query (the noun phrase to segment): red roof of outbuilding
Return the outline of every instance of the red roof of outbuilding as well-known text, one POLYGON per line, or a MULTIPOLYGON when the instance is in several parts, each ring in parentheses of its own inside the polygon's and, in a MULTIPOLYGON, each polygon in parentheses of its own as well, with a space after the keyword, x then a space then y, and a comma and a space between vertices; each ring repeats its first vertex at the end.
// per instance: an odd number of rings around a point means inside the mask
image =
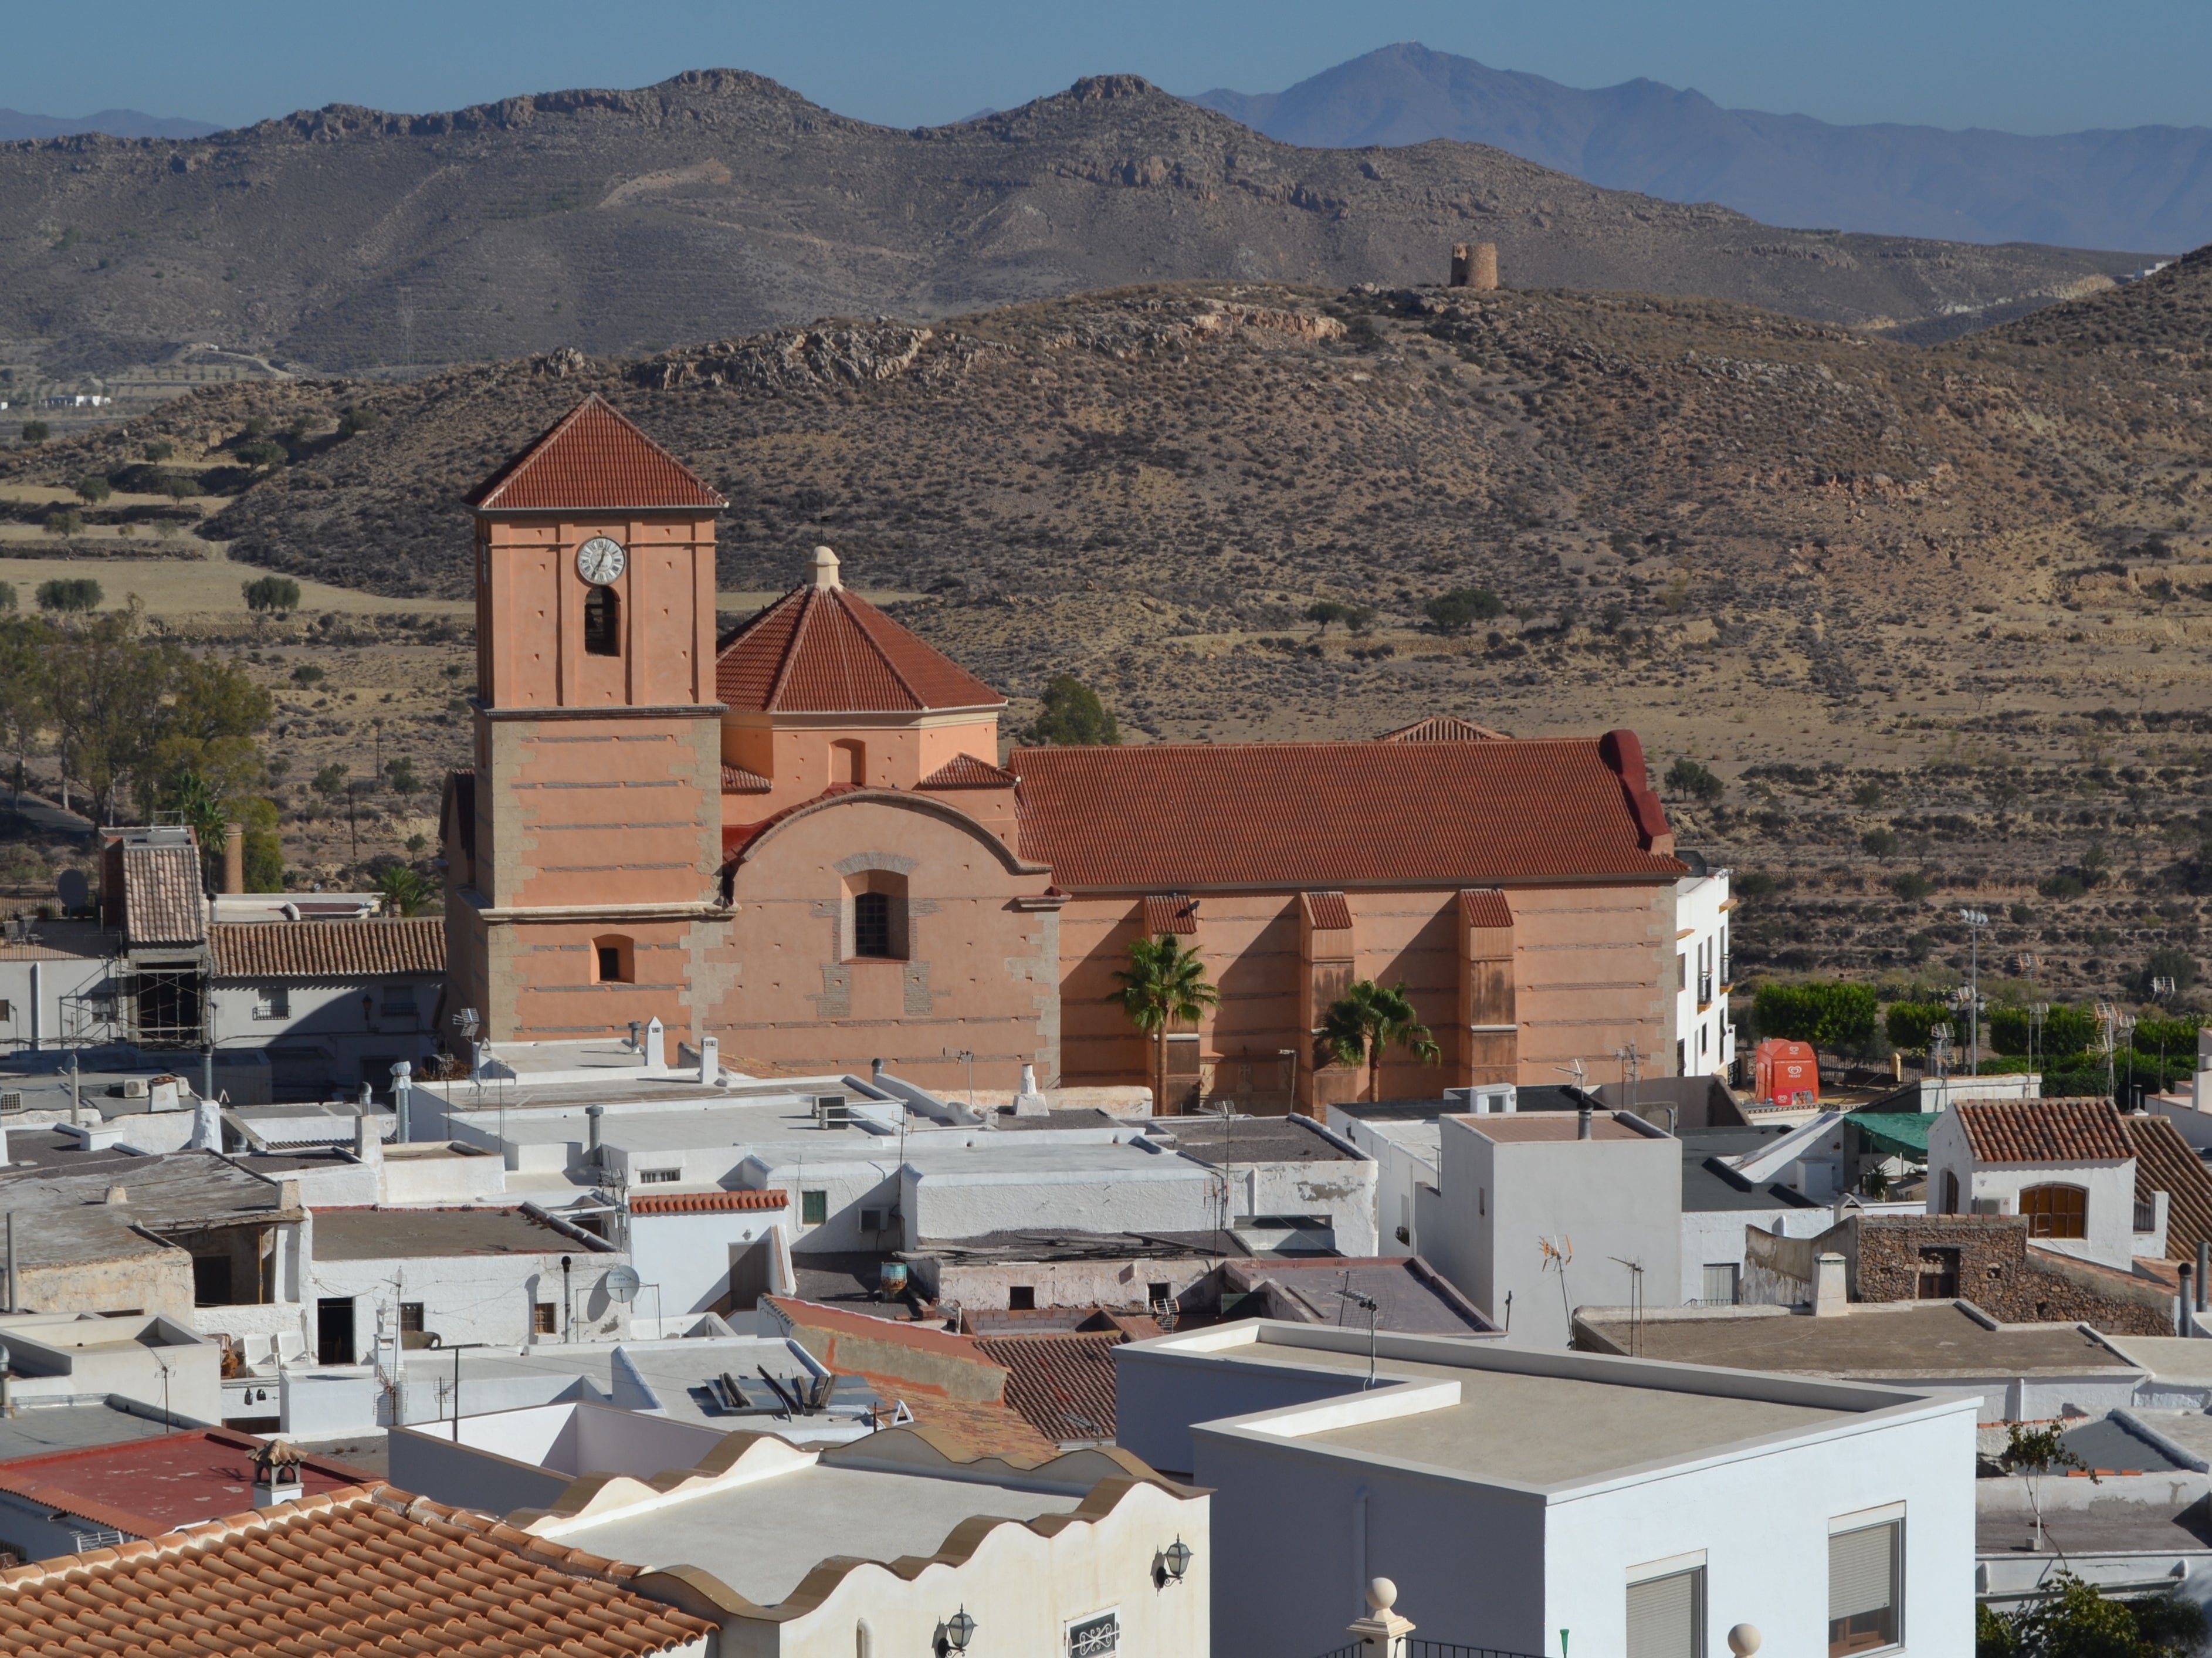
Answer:
POLYGON ((920 789, 940 790, 1012 788, 1017 780, 1010 772, 963 752, 919 783, 920 789))
POLYGON ((1428 743, 1361 742, 1017 748, 1006 764, 1020 778, 1021 849, 1025 858, 1051 865, 1058 884, 1068 889, 1352 887, 1431 882, 1462 886, 1517 880, 1680 877, 1686 867, 1652 843, 1668 832, 1630 733, 1598 739, 1428 743))
POLYGON ((2101 1098, 2057 1098, 2043 1100, 1959 1103, 1954 1106, 1977 1160, 1986 1162, 2021 1163, 2126 1161, 2136 1155, 2115 1105, 2101 1098))
POLYGON ((1005 1393, 1006 1403, 1047 1438, 1056 1442, 1113 1439, 1116 1431, 1116 1378, 1111 1350, 1128 1339, 1118 1332, 976 1337, 974 1344, 985 1356, 1006 1368, 1010 1374, 1005 1393))
POLYGON ((732 710, 755 712, 902 712, 1004 706, 1004 698, 847 588, 809 585, 795 589, 744 623, 717 655, 718 696, 732 710))
MULTIPOLYGON (((212 1429, 168 1434, 0 1462, 0 1489, 126 1534, 149 1538, 182 1526, 233 1515, 255 1506, 252 1456, 260 1442, 246 1435, 212 1429)), ((344 1464, 311 1456, 301 1460, 299 1472, 305 1495, 313 1496, 358 1483, 370 1477, 344 1464)))
POLYGON ((714 510, 727 505, 726 499, 593 393, 471 492, 468 503, 481 510, 714 510))

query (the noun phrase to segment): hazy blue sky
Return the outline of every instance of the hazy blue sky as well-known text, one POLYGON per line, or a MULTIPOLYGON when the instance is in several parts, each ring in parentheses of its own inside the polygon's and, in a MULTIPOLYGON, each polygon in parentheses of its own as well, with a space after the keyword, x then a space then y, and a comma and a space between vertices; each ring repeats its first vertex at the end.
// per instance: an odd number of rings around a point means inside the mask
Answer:
POLYGON ((1132 70, 1174 91, 1275 90, 1347 58, 1402 39, 1588 87, 1642 76, 1698 89, 1723 103, 1850 122, 1887 120, 2045 132, 2154 123, 2212 125, 2212 6, 2201 0, 1517 0, 1224 3, 995 3, 970 0, 758 4, 725 0, 222 0, 210 7, 114 0, 0 0, 0 106, 70 117, 114 106, 234 125, 336 101, 424 112, 551 88, 644 85, 684 68, 735 65, 767 74, 840 113, 899 125, 944 121, 1060 89, 1081 74, 1132 70))

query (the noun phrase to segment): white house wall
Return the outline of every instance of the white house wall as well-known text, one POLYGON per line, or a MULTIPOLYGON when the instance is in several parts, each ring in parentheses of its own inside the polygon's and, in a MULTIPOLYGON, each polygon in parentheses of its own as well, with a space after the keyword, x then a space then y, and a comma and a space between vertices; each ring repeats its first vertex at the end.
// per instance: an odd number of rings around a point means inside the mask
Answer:
MULTIPOLYGON (((607 1271, 623 1259, 619 1255, 587 1252, 580 1247, 572 1251, 535 1253, 313 1261, 307 1313, 312 1330, 315 1303, 324 1299, 353 1298, 356 1358, 366 1361, 373 1347, 380 1308, 386 1329, 396 1327, 398 1302, 422 1302, 425 1329, 450 1344, 479 1342, 513 1346, 562 1341, 565 1331, 547 1336, 533 1332, 534 1306, 540 1301, 563 1305, 562 1253, 571 1256, 576 1339, 607 1339, 627 1331, 627 1311, 607 1295, 604 1281, 607 1271)), ((409 1354, 410 1362, 434 1362, 422 1349, 409 1354)))
POLYGON ((1692 1304, 1704 1299, 1704 1267, 1727 1264, 1737 1267, 1740 1283, 1747 1254, 1746 1229, 1749 1226, 1771 1234, 1779 1226, 1782 1235, 1793 1238, 1812 1238, 1832 1228, 1835 1216, 1827 1208, 1759 1210, 1684 1210, 1680 1216, 1681 1234, 1680 1300, 1683 1305, 1692 1304))
POLYGON ((732 1252, 785 1227, 790 1210, 632 1215, 628 1226, 631 1261, 645 1287, 631 1311, 647 1318, 708 1311, 728 1291, 732 1252), (649 1286, 659 1286, 658 1301, 649 1286))

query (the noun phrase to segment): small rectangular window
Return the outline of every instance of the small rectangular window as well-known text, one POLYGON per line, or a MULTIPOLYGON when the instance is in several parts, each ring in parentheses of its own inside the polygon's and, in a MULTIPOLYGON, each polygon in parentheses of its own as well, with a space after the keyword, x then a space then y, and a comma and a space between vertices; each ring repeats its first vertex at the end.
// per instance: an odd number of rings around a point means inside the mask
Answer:
POLYGON ((890 894, 866 891, 854 898, 854 954, 860 957, 887 958, 892 955, 890 894))
POLYGON ((556 1303, 549 1301, 536 1302, 533 1310, 533 1332, 538 1334, 557 1334, 557 1308, 556 1303))
POLYGON ((1901 1638, 1897 1593, 1900 1522, 1893 1521, 1832 1535, 1829 1541, 1828 1658, 1842 1658, 1896 1645, 1901 1638))
POLYGON ((1036 1292, 1033 1286, 1018 1285, 1009 1287, 1009 1310, 1034 1310, 1036 1304, 1036 1292))
POLYGON ((597 948, 598 976, 602 983, 617 983, 623 980, 621 953, 618 946, 603 945, 597 948))
POLYGON ((827 1191, 802 1191, 801 1221, 803 1225, 813 1226, 827 1223, 827 1191))
POLYGON ((1067 1658, 1111 1658, 1119 1652, 1118 1612, 1109 1612, 1075 1622, 1068 1627, 1067 1658))
POLYGON ((404 1301, 399 1304, 399 1328, 404 1332, 421 1332, 425 1329, 424 1314, 424 1303, 418 1301, 404 1301))
POLYGON ((1157 1306, 1167 1301, 1172 1298, 1171 1284, 1163 1282, 1154 1282, 1147 1283, 1147 1301, 1149 1305, 1157 1306))
POLYGON ((254 995, 254 1017, 262 1020, 288 1018, 289 1015, 288 987, 282 985, 257 986, 254 995))
POLYGON ((1706 1264, 1703 1269, 1702 1301, 1705 1305, 1735 1305, 1738 1299, 1739 1265, 1732 1263, 1706 1264))
POLYGON ((884 1211, 878 1208, 864 1208, 860 1212, 860 1230, 869 1233, 878 1233, 884 1229, 884 1211))
POLYGON ((1701 1567, 1632 1584, 1627 1590, 1626 1658, 1700 1658, 1705 1649, 1703 1636, 1705 1571, 1701 1567))
POLYGON ((639 1184, 676 1183, 680 1178, 680 1168, 650 1168, 640 1170, 636 1177, 639 1184))
POLYGON ((0 1021, 8 1021, 12 1020, 12 1003, 5 999, 0 999, 0 1021))

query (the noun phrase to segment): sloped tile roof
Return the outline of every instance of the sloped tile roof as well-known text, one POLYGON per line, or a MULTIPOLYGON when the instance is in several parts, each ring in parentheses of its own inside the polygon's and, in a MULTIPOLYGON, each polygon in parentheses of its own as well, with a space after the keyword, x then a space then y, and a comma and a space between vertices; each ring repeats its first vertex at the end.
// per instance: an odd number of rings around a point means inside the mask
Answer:
POLYGON ((1043 1436, 1056 1443, 1079 1440, 1112 1439, 1116 1432, 1115 1378, 1111 1350, 1128 1339, 1122 1332, 1115 1332, 974 1337, 976 1348, 1010 1372, 1005 1402, 1043 1436))
POLYGON ((125 844, 121 848, 125 936, 132 945, 181 945, 198 942, 206 936, 207 922, 198 850, 193 844, 164 845, 125 844))
POLYGON ((1346 897, 1341 890, 1318 890, 1307 893, 1303 896, 1315 930, 1350 930, 1352 926, 1352 918, 1346 897))
POLYGON ((1012 788, 1018 781, 1011 772, 963 752, 920 783, 919 787, 924 789, 963 789, 1012 788))
POLYGON ((787 1193, 781 1190, 766 1191, 722 1191, 705 1192, 641 1194, 633 1191, 629 1207, 633 1216, 756 1211, 783 1209, 787 1206, 787 1193))
POLYGON ((2056 1098, 2045 1100, 1960 1103, 1954 1106, 1978 1161, 2018 1163, 2124 1161, 2136 1155, 2118 1110, 2110 1100, 2094 1098, 2056 1098))
POLYGON ((1164 935, 1194 935, 1196 931, 1196 906, 1187 894, 1149 895, 1143 899, 1144 928, 1147 938, 1156 938, 1164 935))
POLYGON ((725 762, 720 766, 720 793, 726 795, 764 794, 773 791, 772 781, 741 766, 725 762))
POLYGON ((2212 1175, 2168 1118, 2154 1115, 2128 1115, 2120 1119, 2137 1161, 2136 1189, 2139 1198, 2161 1189, 2169 1194, 2166 1259, 2194 1260, 2200 1240, 2212 1240, 2212 1175))
POLYGON ((1653 844, 1667 825, 1634 753, 1635 793, 1606 756, 1622 753, 1624 732, 1601 739, 1423 744, 1362 742, 1016 748, 1006 764, 1018 777, 1023 856, 1053 867, 1055 882, 1072 890, 1191 887, 1343 887, 1391 883, 1468 884, 1501 881, 1607 877, 1671 881, 1686 867, 1653 844))
POLYGON ((469 504, 483 510, 718 509, 727 501, 593 393, 521 451, 467 497, 469 504))
POLYGON ((743 624, 717 655, 718 696, 732 710, 753 712, 900 712, 1004 706, 1003 697, 846 587, 799 587, 743 624))
POLYGON ((0 1658, 216 1658, 216 1655, 323 1655, 329 1658, 380 1658, 434 1652, 520 1658, 641 1658, 702 1640, 716 1625, 635 1594, 628 1585, 641 1570, 544 1541, 483 1516, 380 1486, 352 1487, 85 1554, 66 1556, 0 1572, 0 1658))
POLYGON ((218 977, 265 978, 355 978, 442 973, 446 966, 446 929, 442 917, 422 917, 216 924, 210 930, 214 974, 218 977))
POLYGON ((1437 715, 1378 736, 1376 741, 1419 743, 1510 741, 1505 734, 1450 715, 1437 715))
POLYGON ((1462 889, 1461 896, 1464 923, 1468 927, 1488 930, 1509 930, 1514 925, 1514 919, 1505 893, 1496 888, 1462 889))

